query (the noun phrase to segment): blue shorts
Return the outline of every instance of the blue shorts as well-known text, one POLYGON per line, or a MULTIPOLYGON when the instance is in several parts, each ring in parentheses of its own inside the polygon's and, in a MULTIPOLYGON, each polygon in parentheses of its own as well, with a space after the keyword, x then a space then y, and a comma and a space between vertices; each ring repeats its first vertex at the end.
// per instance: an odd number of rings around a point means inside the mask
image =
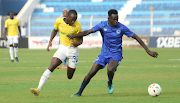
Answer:
POLYGON ((103 66, 103 69, 105 67, 107 63, 108 63, 112 60, 116 60, 118 64, 117 66, 118 66, 123 58, 122 55, 114 55, 116 54, 112 55, 113 54, 109 55, 100 54, 99 56, 98 54, 98 56, 94 63, 96 63, 103 66))

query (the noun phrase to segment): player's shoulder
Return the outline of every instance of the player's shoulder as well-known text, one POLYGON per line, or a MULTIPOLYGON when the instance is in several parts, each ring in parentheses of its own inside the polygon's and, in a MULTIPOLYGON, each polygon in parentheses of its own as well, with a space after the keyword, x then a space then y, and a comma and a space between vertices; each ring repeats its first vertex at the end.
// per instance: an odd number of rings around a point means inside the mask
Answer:
POLYGON ((65 17, 60 17, 56 19, 56 22, 63 22, 63 18, 65 17))
POLYGON ((108 22, 108 20, 104 21, 102 21, 98 24, 102 26, 107 26, 108 22))
POLYGON ((74 24, 77 25, 81 25, 81 24, 77 19, 74 24))
POLYGON ((11 20, 9 18, 4 21, 7 22, 11 20))
POLYGON ((125 25, 119 22, 118 21, 117 25, 124 26, 125 26, 125 25))
POLYGON ((16 18, 12 19, 15 21, 19 21, 20 20, 16 18))
POLYGON ((60 17, 55 20, 62 20, 63 18, 64 17, 60 17))

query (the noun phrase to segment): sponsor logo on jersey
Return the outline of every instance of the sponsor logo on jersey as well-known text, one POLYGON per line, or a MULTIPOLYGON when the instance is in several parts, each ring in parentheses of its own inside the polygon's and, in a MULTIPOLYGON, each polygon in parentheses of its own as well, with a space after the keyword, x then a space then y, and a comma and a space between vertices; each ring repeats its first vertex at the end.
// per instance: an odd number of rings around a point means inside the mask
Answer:
POLYGON ((118 29, 116 32, 118 34, 120 34, 121 30, 118 29))
POLYGON ((74 27, 71 27, 70 31, 74 31, 74 27))

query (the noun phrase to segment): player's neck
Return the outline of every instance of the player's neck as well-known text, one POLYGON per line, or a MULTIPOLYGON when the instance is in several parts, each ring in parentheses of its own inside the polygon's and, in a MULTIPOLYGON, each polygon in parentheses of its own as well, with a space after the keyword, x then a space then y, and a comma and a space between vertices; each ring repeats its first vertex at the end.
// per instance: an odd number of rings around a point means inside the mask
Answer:
POLYGON ((115 26, 114 26, 110 23, 108 21, 108 25, 111 27, 117 27, 115 26))
POLYGON ((15 18, 8 18, 12 20, 15 18))

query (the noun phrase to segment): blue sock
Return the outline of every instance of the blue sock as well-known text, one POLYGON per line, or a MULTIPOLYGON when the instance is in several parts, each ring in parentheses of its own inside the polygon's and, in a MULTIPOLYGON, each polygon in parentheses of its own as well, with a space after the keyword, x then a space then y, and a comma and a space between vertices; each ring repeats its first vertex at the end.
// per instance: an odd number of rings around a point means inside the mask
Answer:
POLYGON ((111 84, 112 84, 113 77, 109 77, 108 75, 108 83, 111 84))
POLYGON ((81 95, 84 89, 89 82, 88 82, 84 80, 81 85, 80 90, 79 88, 78 94, 81 95))
POLYGON ((66 61, 64 59, 63 65, 66 65, 66 61))

